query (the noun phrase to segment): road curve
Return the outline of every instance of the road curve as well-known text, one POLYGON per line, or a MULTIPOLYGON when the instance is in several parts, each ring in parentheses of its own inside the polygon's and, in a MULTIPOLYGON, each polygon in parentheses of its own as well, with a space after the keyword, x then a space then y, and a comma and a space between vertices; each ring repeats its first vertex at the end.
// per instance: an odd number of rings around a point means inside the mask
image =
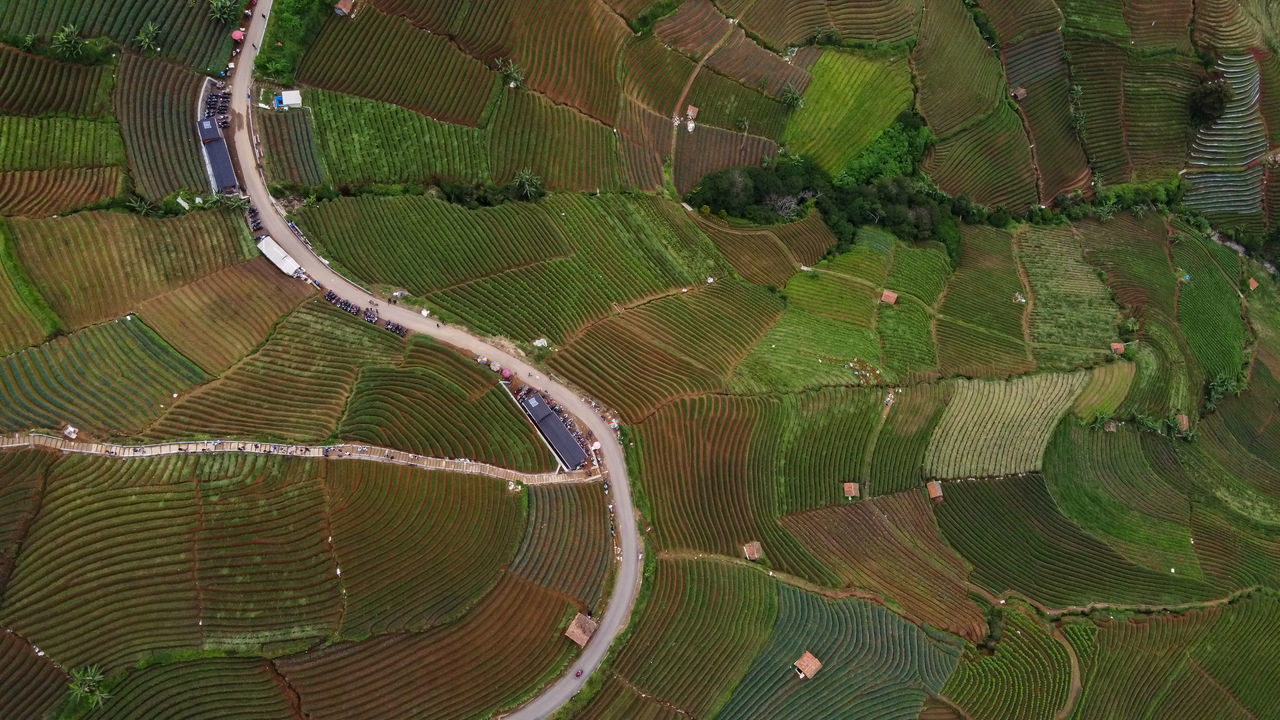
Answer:
MULTIPOLYGON (((605 657, 614 639, 627 623, 640 587, 642 562, 639 538, 623 449, 613 430, 577 392, 551 379, 524 360, 459 327, 438 324, 407 307, 379 302, 380 318, 395 322, 473 355, 484 355, 519 374, 523 380, 544 392, 584 423, 601 443, 601 452, 611 484, 621 558, 608 606, 599 621, 599 627, 576 664, 571 664, 565 674, 526 704, 505 716, 511 720, 531 720, 549 717, 576 694, 605 657), (582 677, 574 677, 576 669, 583 669, 582 677)), ((272 6, 272 0, 258 1, 231 79, 233 126, 232 146, 241 172, 240 181, 251 200, 260 210, 264 229, 321 284, 360 306, 377 299, 332 270, 289 230, 282 211, 272 200, 256 160, 250 122, 253 65, 272 6)))

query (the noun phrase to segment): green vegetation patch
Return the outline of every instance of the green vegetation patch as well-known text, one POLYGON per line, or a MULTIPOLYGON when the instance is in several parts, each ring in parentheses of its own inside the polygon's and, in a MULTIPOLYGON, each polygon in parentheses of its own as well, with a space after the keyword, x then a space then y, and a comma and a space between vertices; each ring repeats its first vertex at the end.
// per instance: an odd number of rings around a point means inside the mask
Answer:
POLYGON ((749 355, 738 365, 729 381, 729 387, 738 393, 796 390, 826 385, 849 385, 878 384, 883 381, 881 351, 878 337, 874 331, 843 323, 796 309, 788 309, 757 343, 749 355))
POLYGON ((1039 621, 1033 619, 1020 610, 1004 612, 1005 623, 1002 635, 993 655, 967 657, 961 661, 943 689, 943 694, 971 717, 1021 719, 1048 719, 1056 717, 1058 711, 1067 701, 1071 676, 1071 664, 1066 650, 1039 621))
POLYGON ((1030 327, 1034 353, 1042 364, 1065 366, 1097 360, 1109 352, 1109 343, 1115 340, 1118 309, 1112 301, 1110 292, 1099 278, 1096 270, 1084 261, 1079 243, 1069 227, 1030 227, 1016 237, 1017 255, 1026 272, 1033 300, 1030 310, 1030 327))
POLYGON ((843 170, 881 131, 889 126, 897 115, 910 106, 913 96, 909 65, 904 57, 875 58, 830 50, 824 52, 811 70, 813 79, 805 93, 805 103, 788 124, 782 141, 791 152, 813 156, 823 168, 834 175, 843 170))
POLYGON ((112 166, 125 164, 125 156, 118 125, 113 121, 98 121, 55 117, 35 118, 0 116, 0 171, 112 166))

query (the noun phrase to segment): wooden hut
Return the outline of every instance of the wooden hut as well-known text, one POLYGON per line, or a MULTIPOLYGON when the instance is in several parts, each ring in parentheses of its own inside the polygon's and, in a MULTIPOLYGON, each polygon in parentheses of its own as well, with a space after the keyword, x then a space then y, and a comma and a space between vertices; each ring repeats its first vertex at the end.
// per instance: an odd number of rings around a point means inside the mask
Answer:
POLYGON ((932 480, 927 483, 927 489, 930 500, 936 503, 939 503, 943 501, 943 493, 942 482, 939 480, 932 480))
POLYGON ((1011 96, 1015 101, 1020 102, 1026 99, 1028 92, 1025 87, 1018 87, 1011 92, 1011 96))
POLYGON ((598 627, 598 623, 591 618, 579 612, 574 618, 566 630, 564 635, 581 647, 585 646, 598 627))
POLYGON ((762 544, 758 541, 752 541, 747 543, 743 546, 743 550, 745 558, 750 561, 759 561, 763 556, 762 544))
POLYGON ((891 305, 896 304, 898 297, 898 293, 887 289, 883 289, 880 300, 884 303, 891 304, 891 305))
POLYGON ((860 491, 859 484, 855 482, 846 482, 843 484, 844 494, 847 500, 859 497, 860 491))
POLYGON ((793 663, 793 667, 801 679, 811 679, 819 672, 822 667, 822 663, 814 655, 806 650, 801 657, 793 663))
POLYGON ((1118 342, 1111 342, 1110 345, 1111 351, 1115 354, 1119 355, 1123 355, 1125 351, 1126 347, 1124 343, 1118 342))

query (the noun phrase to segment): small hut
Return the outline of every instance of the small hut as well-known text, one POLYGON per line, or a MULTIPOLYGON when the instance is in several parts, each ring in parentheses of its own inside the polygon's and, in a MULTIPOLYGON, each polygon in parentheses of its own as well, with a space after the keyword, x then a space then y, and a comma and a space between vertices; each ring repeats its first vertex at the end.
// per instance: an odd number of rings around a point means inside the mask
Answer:
POLYGON ((1025 87, 1018 87, 1011 92, 1011 96, 1015 101, 1020 102, 1026 99, 1028 92, 1025 87))
POLYGON ((353 14, 354 0, 338 0, 333 6, 335 13, 340 16, 347 17, 351 16, 353 14))
POLYGON ((563 634, 580 647, 584 647, 598 628, 598 623, 591 618, 579 612, 575 617, 563 634))
POLYGON ((77 438, 79 432, 77 428, 69 424, 66 424, 62 431, 62 434, 69 439, 74 440, 77 438))
POLYGON ((759 561, 763 556, 762 544, 758 541, 752 541, 747 543, 743 546, 743 550, 745 558, 750 561, 759 561))
POLYGON ((891 305, 896 304, 898 297, 898 293, 887 289, 883 289, 880 300, 884 303, 891 304, 891 305))
POLYGON ((1183 432, 1187 432, 1190 428, 1189 419, 1186 414, 1178 414, 1175 418, 1178 424, 1179 429, 1183 432))
POLYGON ((843 484, 844 494, 847 500, 859 497, 860 491, 859 484, 855 482, 846 482, 843 484))
POLYGON ((819 672, 822 667, 822 663, 814 655, 806 650, 801 657, 793 663, 793 667, 801 679, 811 679, 819 672))
POLYGON ((1118 342, 1111 342, 1110 347, 1112 352, 1117 355, 1123 355, 1125 351, 1126 347, 1124 343, 1118 342))
POLYGON ((942 482, 939 480, 932 480, 927 483, 927 489, 930 500, 936 503, 939 503, 943 501, 943 493, 942 482))
POLYGON ((1105 432, 1112 433, 1116 432, 1118 428, 1118 423, 1114 420, 1109 420, 1104 423, 1103 428, 1105 432))
POLYGON ((1248 286, 1251 291, 1258 289, 1259 283, 1252 276, 1248 280, 1248 286))
POLYGON ((696 120, 699 112, 699 108, 691 104, 687 106, 686 116, 688 120, 696 120))

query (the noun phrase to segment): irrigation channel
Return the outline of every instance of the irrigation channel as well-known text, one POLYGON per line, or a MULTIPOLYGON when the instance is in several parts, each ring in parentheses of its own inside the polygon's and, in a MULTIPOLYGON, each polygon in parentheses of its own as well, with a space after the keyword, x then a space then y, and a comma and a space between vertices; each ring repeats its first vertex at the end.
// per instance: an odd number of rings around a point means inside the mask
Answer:
MULTIPOLYGON (((519 374, 522 380, 545 393, 592 432, 601 444, 600 452, 613 493, 621 560, 605 613, 597 618, 599 626, 576 663, 571 663, 564 674, 534 698, 505 716, 510 720, 530 720, 547 718, 576 695, 606 656, 616 636, 626 626, 640 588, 642 561, 639 535, 623 449, 614 431, 578 392, 549 377, 524 359, 459 327, 440 324, 403 305, 379 304, 381 321, 393 321, 414 332, 422 333, 473 356, 484 355, 519 374)), ((255 153, 252 112, 253 67, 272 7, 272 0, 259 0, 249 24, 231 80, 233 128, 232 143, 243 189, 260 210, 264 232, 272 236, 321 286, 361 305, 378 300, 361 287, 330 268, 288 226, 284 213, 269 193, 255 153)))
POLYGON ((307 445, 256 442, 232 439, 222 440, 175 441, 142 445, 123 445, 78 441, 36 433, 16 433, 11 436, 0 437, 0 449, 19 447, 41 447, 72 453, 112 456, 122 458, 146 458, 182 454, 215 454, 237 453, 309 458, 346 459, 398 464, 445 472, 486 476, 526 485, 585 483, 601 480, 604 476, 581 470, 570 472, 525 473, 467 459, 429 457, 388 448, 355 444, 307 445))

